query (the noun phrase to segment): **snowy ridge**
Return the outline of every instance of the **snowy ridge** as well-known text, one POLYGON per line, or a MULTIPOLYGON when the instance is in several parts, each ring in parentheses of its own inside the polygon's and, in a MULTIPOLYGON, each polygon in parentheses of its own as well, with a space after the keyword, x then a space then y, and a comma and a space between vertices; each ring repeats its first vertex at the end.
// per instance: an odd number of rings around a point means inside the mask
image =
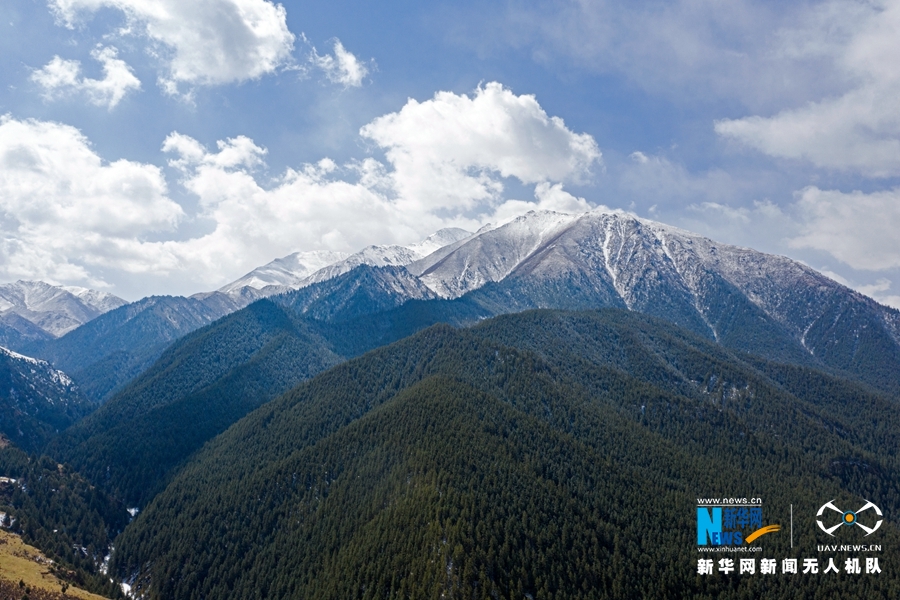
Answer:
POLYGON ((501 280, 532 254, 572 223, 575 216, 553 212, 536 212, 532 211, 498 228, 481 231, 455 245, 449 253, 435 254, 409 265, 410 272, 420 276, 423 282, 438 295, 445 298, 456 298, 467 292, 481 287, 488 282, 501 280))
MULTIPOLYGON (((900 345, 900 314, 791 259, 720 243, 684 230, 622 212, 594 211, 576 215, 533 211, 499 227, 482 230, 468 238, 448 246, 406 267, 437 294, 445 298, 455 298, 491 282, 514 281, 527 282, 529 289, 544 285, 558 286, 563 280, 577 281, 578 293, 591 293, 594 304, 624 307, 665 317, 718 340, 728 322, 722 320, 723 302, 734 304, 742 297, 783 327, 805 347, 809 331, 821 328, 837 331, 841 320, 872 310, 894 341, 900 345), (858 308, 841 309, 841 302, 849 302, 858 308)), ((855 330, 862 325, 846 325, 855 330)))
POLYGON ((238 291, 242 288, 248 287, 260 290, 269 286, 281 286, 289 288, 294 288, 300 285, 303 280, 318 270, 348 257, 346 253, 326 251, 312 251, 310 252, 297 252, 271 262, 255 269, 237 280, 222 287, 218 291, 226 294, 238 291))
POLYGON ((59 286, 63 289, 69 292, 78 298, 87 305, 99 310, 102 314, 126 304, 126 301, 112 294, 87 288, 75 286, 59 286))
POLYGON ((124 300, 108 293, 77 287, 54 286, 40 281, 20 281, 13 283, 0 285, 0 316, 15 314, 37 326, 54 337, 60 336, 95 318, 100 315, 126 304, 124 300))
POLYGON ((458 228, 444 228, 417 243, 406 246, 392 245, 372 245, 352 254, 324 251, 298 252, 276 260, 254 270, 237 280, 222 287, 217 291, 236 298, 241 297, 245 299, 244 304, 256 299, 307 286, 334 278, 362 265, 378 267, 391 266, 405 266, 442 248, 470 237, 472 233, 458 228))
POLYGON ((361 265, 366 265, 375 267, 396 266, 404 266, 420 258, 421 254, 405 246, 390 245, 384 246, 371 245, 351 255, 345 259, 320 269, 302 281, 301 287, 328 280, 348 272, 361 265))
MULTIPOLYGON (((6 356, 10 361, 20 372, 30 374, 34 378, 43 379, 45 383, 49 383, 57 394, 43 394, 50 404, 54 404, 66 394, 74 390, 75 384, 68 375, 61 371, 55 369, 46 361, 23 355, 0 346, 0 356, 6 356)), ((36 389, 36 384, 32 383, 31 388, 36 389)))
POLYGON ((45 361, 26 356, 13 351, 7 348, 0 346, 0 354, 5 354, 5 355, 14 359, 19 360, 37 365, 43 364, 49 366, 49 364, 45 361))

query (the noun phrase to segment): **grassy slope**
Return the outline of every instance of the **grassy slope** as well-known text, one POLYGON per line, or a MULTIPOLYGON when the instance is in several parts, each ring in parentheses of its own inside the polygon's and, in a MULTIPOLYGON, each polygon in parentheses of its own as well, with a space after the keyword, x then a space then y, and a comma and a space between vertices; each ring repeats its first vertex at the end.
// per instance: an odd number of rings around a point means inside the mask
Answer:
POLYGON ((40 551, 24 543, 19 536, 0 530, 0 600, 12 599, 20 600, 27 589, 29 597, 36 600, 43 598, 55 600, 65 598, 76 598, 86 600, 105 600, 104 598, 81 589, 60 578, 58 574, 66 575, 55 569, 52 563, 40 551), (19 585, 20 581, 24 582, 25 588, 19 585))

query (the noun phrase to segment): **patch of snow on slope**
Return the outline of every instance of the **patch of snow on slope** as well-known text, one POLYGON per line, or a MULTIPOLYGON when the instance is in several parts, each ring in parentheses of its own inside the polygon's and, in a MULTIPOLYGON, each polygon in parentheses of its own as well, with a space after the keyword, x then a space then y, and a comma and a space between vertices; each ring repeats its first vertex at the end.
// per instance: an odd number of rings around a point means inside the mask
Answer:
POLYGON ((74 387, 74 382, 63 372, 55 369, 46 361, 23 355, 8 349, 4 347, 0 346, 0 354, 4 354, 13 360, 31 365, 28 369, 32 374, 37 375, 40 371, 42 376, 57 385, 66 388, 74 387))
POLYGON ((524 260, 576 221, 579 216, 548 211, 532 211, 499 227, 481 231, 459 244, 449 253, 438 252, 409 266, 411 273, 420 275, 423 282, 441 297, 450 298, 458 297, 471 290, 477 289, 488 283, 502 280, 524 260))

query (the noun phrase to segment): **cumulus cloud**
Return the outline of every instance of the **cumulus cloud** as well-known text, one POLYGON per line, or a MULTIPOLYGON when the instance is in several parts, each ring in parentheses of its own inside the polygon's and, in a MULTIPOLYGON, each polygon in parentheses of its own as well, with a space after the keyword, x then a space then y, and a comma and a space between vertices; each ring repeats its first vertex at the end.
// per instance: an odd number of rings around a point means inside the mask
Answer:
POLYGON ((786 49, 793 56, 826 57, 849 84, 843 91, 807 103, 801 106, 783 110, 770 117, 754 116, 716 121, 715 130, 721 135, 738 141, 771 156, 807 160, 817 166, 850 171, 873 177, 891 177, 900 175, 900 105, 896 102, 900 92, 900 35, 900 0, 888 0, 863 3, 844 0, 827 3, 818 7, 804 24, 792 32, 784 31, 786 49))
POLYGON ((4 279, 24 277, 64 281, 78 280, 103 284, 94 269, 105 267, 127 270, 140 267, 133 261, 153 262, 156 257, 145 255, 141 238, 153 232, 173 230, 183 216, 182 208, 169 198, 163 174, 157 167, 124 160, 106 163, 94 152, 82 134, 72 127, 58 123, 15 119, 5 115, 0 121, 0 228, 0 272, 4 279))
POLYGON ((142 85, 125 61, 117 58, 118 50, 114 47, 99 46, 91 52, 91 56, 101 63, 105 77, 99 80, 80 76, 81 72, 81 63, 76 60, 66 60, 56 56, 44 67, 33 72, 31 79, 43 88, 45 98, 52 100, 60 96, 76 93, 84 93, 93 104, 113 109, 128 92, 139 90, 142 85))
POLYGON ((295 36, 287 29, 285 7, 263 0, 111 0, 50 0, 50 5, 59 20, 68 27, 73 27, 84 17, 104 8, 117 9, 126 15, 127 25, 121 32, 144 36, 153 43, 153 51, 166 65, 159 79, 164 90, 177 94, 178 84, 199 85, 214 85, 249 80, 271 73, 290 62, 295 36))
POLYGON ((189 245, 212 269, 221 258, 249 269, 270 258, 299 249, 355 250, 367 243, 407 243, 448 225, 476 228, 485 220, 537 208, 579 211, 591 208, 584 199, 574 197, 562 188, 563 181, 584 178, 601 155, 591 136, 570 132, 561 120, 547 116, 532 96, 516 96, 496 83, 477 90, 473 98, 444 92, 421 104, 411 99, 399 112, 380 117, 362 129, 360 134, 386 151, 387 165, 371 158, 341 166, 328 159, 287 171, 271 185, 265 187, 254 173, 267 152, 245 136, 219 142, 216 152, 210 152, 190 137, 173 132, 162 147, 173 156, 170 163, 184 172, 183 185, 199 198, 203 217, 216 223, 215 231, 189 245), (525 184, 535 184, 535 202, 503 201, 501 177, 515 177, 525 184))
POLYGON ((859 191, 848 193, 832 190, 824 190, 811 186, 799 192, 796 207, 802 216, 801 232, 790 241, 794 248, 811 248, 827 252, 836 258, 856 269, 879 270, 900 267, 900 238, 896 235, 900 227, 900 188, 867 194, 859 191))
POLYGON ((217 287, 259 265, 294 251, 322 249, 352 251, 371 243, 411 243, 447 225, 476 229, 484 223, 538 208, 572 211, 589 210, 590 204, 564 190, 563 183, 585 178, 601 156, 591 136, 570 132, 561 120, 547 116, 532 96, 516 96, 497 84, 489 84, 470 97, 443 93, 421 104, 411 100, 402 110, 378 119, 362 130, 365 138, 386 151, 386 163, 371 157, 341 165, 327 158, 290 169, 273 179, 265 174, 266 149, 244 135, 220 141, 213 150, 182 133, 172 132, 161 145, 171 167, 181 173, 179 184, 197 199, 196 210, 188 215, 168 194, 166 182, 159 167, 122 160, 105 164, 78 130, 58 123, 3 118, 0 136, 0 278, 32 277, 72 284, 117 283, 126 273, 150 277, 159 285, 191 286, 190 292, 217 287), (534 200, 509 200, 501 195, 503 177, 512 177, 534 188, 534 200), (437 134, 415 126, 429 115, 435 120, 437 134), (203 233, 187 234, 189 223, 206 223, 203 233), (451 182, 464 183, 464 189, 447 190, 451 182))
POLYGON ((524 183, 582 181, 588 177, 592 166, 600 161, 601 153, 594 139, 589 134, 577 134, 568 129, 561 118, 548 116, 532 95, 516 95, 498 83, 492 82, 476 90, 473 97, 440 91, 430 100, 419 102, 411 98, 400 111, 380 117, 361 129, 360 134, 383 149, 394 170, 391 176, 396 191, 405 207, 472 209, 483 203, 493 204, 499 201, 504 188, 501 178, 514 177, 524 183))
POLYGON ((310 61, 316 67, 322 70, 330 81, 340 84, 346 87, 360 87, 364 79, 369 72, 365 64, 345 48, 339 39, 334 41, 333 55, 319 55, 314 46, 311 51, 310 61))

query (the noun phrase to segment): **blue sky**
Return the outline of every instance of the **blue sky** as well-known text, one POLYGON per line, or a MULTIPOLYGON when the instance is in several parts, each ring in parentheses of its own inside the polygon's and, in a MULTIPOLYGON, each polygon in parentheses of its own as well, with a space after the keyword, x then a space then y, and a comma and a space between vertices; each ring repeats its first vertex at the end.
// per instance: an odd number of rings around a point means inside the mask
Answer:
POLYGON ((900 1, 769 2, 688 0, 677 2, 287 2, 252 0, 5 0, 0 12, 0 280, 33 279, 105 289, 128 299, 163 293, 187 294, 219 287, 259 265, 298 250, 356 250, 370 243, 411 243, 444 226, 476 227, 533 209, 584 210, 604 205, 695 231, 715 239, 794 257, 884 302, 900 307, 900 63, 900 1))

